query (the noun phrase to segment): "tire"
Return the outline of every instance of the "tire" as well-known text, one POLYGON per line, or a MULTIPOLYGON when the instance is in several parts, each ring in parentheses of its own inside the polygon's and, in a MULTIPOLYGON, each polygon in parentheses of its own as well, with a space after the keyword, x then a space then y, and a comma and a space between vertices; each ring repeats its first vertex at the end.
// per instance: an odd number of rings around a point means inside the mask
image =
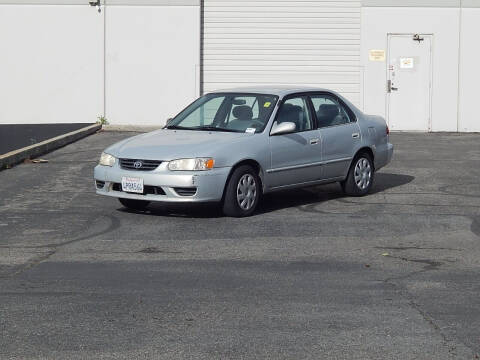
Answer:
POLYGON ((363 196, 367 194, 371 189, 373 184, 374 178, 374 167, 373 162, 371 156, 367 153, 361 153, 355 157, 350 167, 346 180, 340 183, 345 194, 351 196, 363 196))
POLYGON ((230 177, 225 190, 223 202, 223 212, 226 216, 237 217, 245 217, 253 214, 259 202, 261 193, 261 182, 253 167, 246 165, 242 165, 235 169, 230 177))
POLYGON ((145 200, 135 200, 131 199, 119 198, 119 202, 125 207, 129 209, 136 210, 143 210, 147 207, 150 202, 145 200))

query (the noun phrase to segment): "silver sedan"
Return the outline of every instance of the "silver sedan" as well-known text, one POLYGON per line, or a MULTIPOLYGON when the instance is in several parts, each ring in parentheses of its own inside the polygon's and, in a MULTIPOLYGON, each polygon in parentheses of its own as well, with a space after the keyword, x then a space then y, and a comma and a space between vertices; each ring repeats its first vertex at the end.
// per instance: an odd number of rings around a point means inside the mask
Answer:
POLYGON ((362 196, 368 193, 372 186, 375 171, 389 163, 393 153, 393 146, 389 141, 389 131, 384 119, 378 116, 365 115, 344 97, 330 90, 310 88, 243 88, 210 93, 199 98, 170 120, 163 129, 125 139, 109 147, 102 153, 99 165, 93 170, 97 194, 115 197, 126 207, 138 210, 144 209, 151 201, 170 202, 221 202, 224 213, 229 216, 248 216, 254 212, 263 194, 284 189, 302 187, 334 182, 339 182, 347 196, 362 196))

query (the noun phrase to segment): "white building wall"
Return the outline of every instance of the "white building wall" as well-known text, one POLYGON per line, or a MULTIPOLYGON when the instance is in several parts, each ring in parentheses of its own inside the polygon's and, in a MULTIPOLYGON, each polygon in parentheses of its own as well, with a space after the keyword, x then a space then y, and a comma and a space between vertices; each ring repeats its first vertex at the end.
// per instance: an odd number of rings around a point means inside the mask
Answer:
POLYGON ((200 0, 109 0, 106 7, 102 4, 100 13, 85 0, 0 0, 0 100, 0 124, 13 123, 19 124, 40 123, 92 123, 105 114, 110 124, 161 125, 199 95, 200 33, 200 0))
POLYGON ((83 1, 41 1, 37 0, 25 1, 10 1, 0 0, 0 124, 82 123, 93 123, 103 111, 103 16, 83 1))
POLYGON ((457 131, 458 65, 459 35, 459 9, 451 7, 440 8, 426 7, 362 7, 362 63, 364 70, 364 82, 363 86, 364 108, 365 113, 386 116, 386 83, 387 79, 386 62, 377 62, 369 61, 369 49, 383 49, 387 52, 387 33, 410 33, 433 34, 433 47, 432 52, 433 58, 432 81, 432 112, 431 117, 432 131, 457 131))
POLYGON ((175 115, 199 95, 200 63, 200 10, 199 1, 190 1, 186 0, 172 1, 159 0, 141 1, 109 0, 106 13, 106 116, 110 124, 163 125, 166 119, 175 115))
POLYGON ((460 86, 458 131, 473 131, 480 132, 480 117, 478 113, 480 74, 480 68, 479 64, 480 52, 479 40, 480 34, 480 1, 478 1, 475 7, 467 7, 462 9, 461 22, 461 39, 460 62, 460 86))
MULTIPOLYGON (((314 85, 332 88, 344 94, 368 113, 386 115, 386 62, 368 62, 368 50, 373 49, 386 49, 387 33, 433 33, 432 131, 480 131, 476 108, 480 68, 477 63, 478 53, 477 38, 480 31, 480 2, 475 0, 363 0, 363 9, 359 0, 299 1, 277 0, 246 1, 234 0, 205 0, 203 86, 205 91, 233 86, 261 84, 277 84, 314 85)), ((100 13, 85 0, 0 0, 0 43, 2 50, 0 61, 0 123, 56 123, 93 122, 104 113, 112 124, 160 125, 200 94, 200 0, 110 0, 100 13)))

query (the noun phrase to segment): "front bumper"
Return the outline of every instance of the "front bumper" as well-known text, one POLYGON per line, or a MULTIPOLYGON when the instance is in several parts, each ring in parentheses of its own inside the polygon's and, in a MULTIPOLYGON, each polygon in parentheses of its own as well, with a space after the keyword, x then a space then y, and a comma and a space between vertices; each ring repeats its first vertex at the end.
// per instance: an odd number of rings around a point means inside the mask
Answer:
POLYGON ((118 163, 112 167, 97 165, 94 170, 95 185, 97 194, 119 198, 165 202, 175 202, 179 203, 188 202, 207 202, 220 201, 223 195, 223 192, 231 167, 217 168, 207 171, 168 171, 166 162, 160 165, 156 170, 150 171, 144 171, 126 170, 119 167, 118 163), (145 189, 149 189, 148 193, 140 194, 122 192, 121 187, 122 177, 134 177, 143 179, 145 189))

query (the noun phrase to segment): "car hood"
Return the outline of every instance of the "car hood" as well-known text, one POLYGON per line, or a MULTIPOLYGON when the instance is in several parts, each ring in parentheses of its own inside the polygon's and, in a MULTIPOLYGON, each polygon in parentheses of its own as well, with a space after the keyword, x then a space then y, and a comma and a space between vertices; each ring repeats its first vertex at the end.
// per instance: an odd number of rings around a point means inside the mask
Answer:
POLYGON ((231 143, 254 135, 247 133, 238 133, 210 131, 176 130, 161 129, 156 131, 128 138, 109 147, 105 151, 119 158, 127 158, 157 160, 168 161, 181 158, 204 157, 214 156, 220 149, 224 149, 231 143))

